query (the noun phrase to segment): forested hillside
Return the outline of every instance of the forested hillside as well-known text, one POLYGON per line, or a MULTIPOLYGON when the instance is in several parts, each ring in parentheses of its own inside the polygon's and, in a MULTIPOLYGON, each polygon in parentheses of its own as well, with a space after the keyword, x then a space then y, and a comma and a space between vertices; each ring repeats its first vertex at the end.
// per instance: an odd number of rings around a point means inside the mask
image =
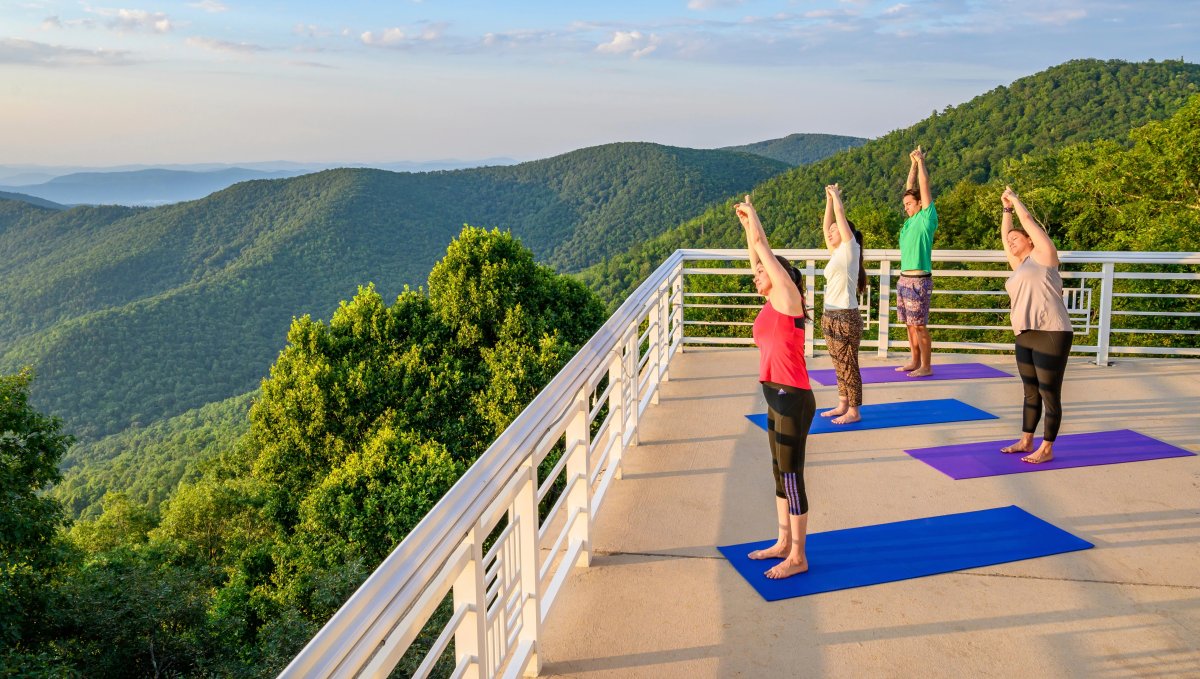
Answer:
POLYGON ((746 152, 781 161, 793 166, 804 165, 818 161, 833 155, 838 152, 864 145, 868 140, 863 138, 839 135, 796 133, 783 138, 769 140, 738 146, 723 147, 721 150, 746 152))
POLYGON ((49 495, 62 502, 70 515, 93 518, 100 513, 102 500, 107 493, 118 492, 153 512, 173 493, 180 482, 194 482, 199 476, 203 465, 232 449, 249 428, 248 414, 252 401, 258 395, 256 391, 206 405, 171 418, 157 421, 146 427, 133 428, 93 441, 83 441, 70 448, 59 465, 64 478, 49 491, 49 495))
MULTIPOLYGON (((71 442, 59 423, 28 406, 29 375, 0 376, 0 421, 5 423, 0 470, 6 500, 0 508, 0 592, 0 671, 7 676, 148 676, 263 677, 275 675, 571 356, 604 320, 603 304, 580 283, 541 265, 509 234, 466 227, 430 273, 428 292, 407 290, 389 304, 369 286, 338 306, 327 323, 305 316, 292 323, 285 346, 245 417, 246 397, 189 415, 198 427, 189 435, 182 419, 143 436, 123 439, 129 450, 153 456, 147 464, 174 463, 167 447, 200 451, 208 458, 159 507, 118 492, 104 496, 102 513, 67 526, 63 510, 38 490, 58 479, 55 468, 71 442), (228 422, 243 421, 245 434, 230 440, 228 422)), ((89 447, 90 455, 118 461, 122 454, 105 442, 89 447)))
MULTIPOLYGON (((837 182, 843 187, 849 215, 865 232, 867 247, 896 247, 894 235, 901 223, 900 199, 908 169, 908 152, 920 144, 927 152, 935 197, 966 179, 979 185, 1001 175, 1005 161, 1054 152, 1071 144, 1106 139, 1127 148, 1130 128, 1172 115, 1200 90, 1200 66, 1177 61, 1142 63, 1082 60, 1069 62, 988 92, 962 105, 939 112, 909 128, 896 131, 828 159, 792 170, 755 188, 752 195, 774 244, 780 247, 815 247, 822 241, 819 229, 826 184, 837 182)), ((743 237, 732 214, 733 194, 725 203, 686 223, 582 273, 585 281, 611 303, 623 297, 672 251, 681 247, 742 247, 743 237)), ((940 223, 935 248, 955 247, 956 215, 946 215, 939 202, 940 223)))
POLYGON ((65 209, 66 206, 61 205, 54 202, 16 191, 0 191, 0 201, 15 201, 55 209, 65 209))
POLYGON ((743 191, 786 168, 785 164, 747 154, 679 149, 649 144, 616 144, 516 166, 415 174, 365 170, 335 170, 284 180, 244 182, 201 200, 157 208, 81 207, 63 211, 0 200, 0 373, 32 365, 38 377, 33 386, 33 403, 63 417, 70 431, 87 441, 251 391, 282 346, 282 338, 293 316, 321 314, 362 284, 373 282, 384 297, 393 298, 408 285, 422 285, 433 263, 465 222, 507 228, 526 241, 540 259, 588 265, 638 239, 655 235, 732 192, 743 191))

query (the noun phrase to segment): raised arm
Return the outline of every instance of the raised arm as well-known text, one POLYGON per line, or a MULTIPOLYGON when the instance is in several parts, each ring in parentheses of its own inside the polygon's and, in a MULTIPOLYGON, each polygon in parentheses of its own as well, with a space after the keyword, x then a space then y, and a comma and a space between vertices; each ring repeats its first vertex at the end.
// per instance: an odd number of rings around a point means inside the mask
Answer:
POLYGON ((1011 269, 1015 271, 1020 264, 1019 258, 1010 251, 1008 245, 1008 238, 1013 226, 1013 215, 1015 211, 1012 201, 1008 196, 1011 191, 1011 187, 1007 187, 1001 196, 1002 210, 1002 215, 1000 228, 1001 242, 1001 247, 1004 252, 1011 269))
POLYGON ((828 200, 828 203, 832 205, 834 213, 836 227, 840 234, 842 243, 848 242, 855 239, 849 225, 845 212, 839 185, 834 184, 826 187, 828 200))
POLYGON ((1056 247, 1043 228, 1032 215, 1011 187, 1006 187, 1001 199, 1005 206, 1013 208, 1013 213, 1005 212, 1002 218, 1002 237, 1006 239, 1011 228, 1011 216, 1015 213, 1025 231, 1034 245, 1031 255, 1037 263, 1043 266, 1058 266, 1060 262, 1056 247))
MULTIPOLYGON (((756 243, 762 231, 761 224, 757 215, 750 202, 750 196, 746 194, 744 202, 735 204, 735 211, 744 230, 747 241, 747 248, 749 252, 750 267, 752 271, 756 269, 761 260, 756 243)), ((765 234, 762 239, 765 240, 765 234)))
POLYGON ((803 296, 787 271, 775 256, 769 245, 759 218, 747 194, 743 203, 735 204, 735 211, 746 234, 752 270, 761 265, 771 282, 771 290, 768 296, 771 304, 778 311, 787 315, 798 316, 804 315, 804 305, 803 296))
POLYGON ((911 190, 912 175, 915 173, 921 196, 921 208, 926 208, 933 204, 932 194, 929 185, 929 175, 926 163, 925 155, 920 146, 909 155, 912 160, 912 167, 910 170, 910 179, 907 188, 911 190))
POLYGON ((906 181, 905 190, 907 191, 913 189, 917 182, 917 163, 913 152, 910 152, 910 169, 906 181))
POLYGON ((822 228, 822 232, 825 240, 826 248, 832 251, 834 249, 831 244, 830 237, 831 228, 836 228, 832 202, 829 196, 829 185, 826 188, 826 202, 825 211, 822 228))

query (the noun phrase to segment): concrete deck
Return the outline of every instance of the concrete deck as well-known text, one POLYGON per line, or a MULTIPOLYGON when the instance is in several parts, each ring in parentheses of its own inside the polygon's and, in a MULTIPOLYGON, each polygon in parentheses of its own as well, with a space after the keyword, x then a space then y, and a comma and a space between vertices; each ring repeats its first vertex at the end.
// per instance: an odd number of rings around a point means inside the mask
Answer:
MULTIPOLYGON (((806 471, 812 533, 1015 504, 1097 545, 1094 549, 976 569, 767 603, 722 558, 714 546, 772 538, 775 532, 774 499, 765 434, 743 416, 764 410, 754 349, 691 349, 675 358, 659 404, 646 410, 638 446, 626 453, 624 479, 614 482, 594 526, 592 566, 573 572, 543 629, 543 675, 555 677, 1103 677, 1200 677, 1200 456, 954 481, 904 453, 902 449, 1012 437, 1020 432, 1021 387, 1017 378, 865 386, 866 403, 954 397, 1001 416, 995 420, 820 435, 809 438, 806 471)), ((1077 357, 1069 364, 1064 389, 1064 434, 1128 428, 1200 453, 1200 361, 1117 358, 1114 366, 1101 368, 1077 357)), ((1012 356, 959 355, 935 356, 936 363, 981 361, 1015 374, 1012 356)), ((819 409, 836 404, 836 388, 814 385, 819 409)), ((831 367, 823 354, 810 362, 811 369, 831 367)), ((863 367, 886 363, 863 353, 863 367)))

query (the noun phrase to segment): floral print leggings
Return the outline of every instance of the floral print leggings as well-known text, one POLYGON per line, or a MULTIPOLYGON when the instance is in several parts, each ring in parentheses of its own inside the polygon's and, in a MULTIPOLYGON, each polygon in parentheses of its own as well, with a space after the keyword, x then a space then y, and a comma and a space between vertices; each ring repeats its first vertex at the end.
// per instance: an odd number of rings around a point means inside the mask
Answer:
POLYGON ((859 407, 862 403, 862 383, 858 355, 863 333, 863 322, 858 309, 846 309, 844 310, 825 310, 822 315, 821 325, 823 334, 836 371, 839 398, 846 399, 851 407, 859 407))

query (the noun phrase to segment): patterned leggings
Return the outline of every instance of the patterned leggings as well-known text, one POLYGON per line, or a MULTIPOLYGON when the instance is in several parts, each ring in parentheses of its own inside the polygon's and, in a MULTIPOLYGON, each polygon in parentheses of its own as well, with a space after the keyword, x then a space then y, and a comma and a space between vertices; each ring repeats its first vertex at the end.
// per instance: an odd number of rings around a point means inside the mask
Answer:
POLYGON ((862 384, 858 355, 863 333, 863 322, 858 309, 825 310, 822 316, 822 331, 836 371, 839 399, 846 399, 851 407, 859 407, 862 403, 862 384))

